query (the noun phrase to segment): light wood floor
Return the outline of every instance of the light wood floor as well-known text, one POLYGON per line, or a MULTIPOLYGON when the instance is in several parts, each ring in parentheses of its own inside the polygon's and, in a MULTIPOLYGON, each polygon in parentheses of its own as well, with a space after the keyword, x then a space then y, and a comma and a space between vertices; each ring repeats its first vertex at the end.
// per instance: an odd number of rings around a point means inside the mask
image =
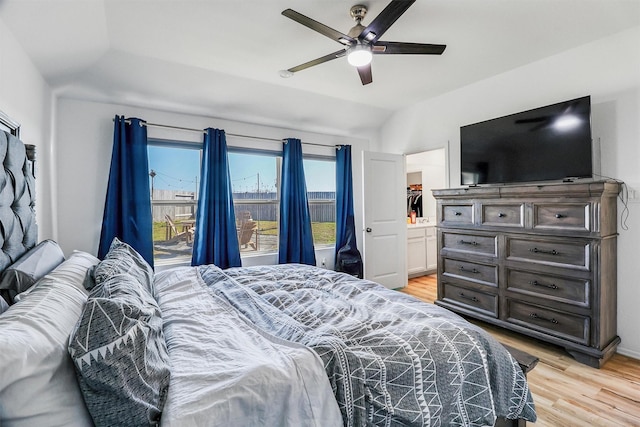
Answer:
MULTIPOLYGON (((544 343, 540 341, 494 327, 485 323, 469 319, 487 330, 502 342, 539 357, 540 363, 527 375, 539 419, 535 424, 527 423, 536 427, 633 426, 640 426, 640 361, 635 359, 616 354, 600 369, 591 368, 577 362, 561 348, 544 343)), ((436 275, 411 279, 407 288, 401 290, 427 302, 433 302, 436 298, 436 275)))

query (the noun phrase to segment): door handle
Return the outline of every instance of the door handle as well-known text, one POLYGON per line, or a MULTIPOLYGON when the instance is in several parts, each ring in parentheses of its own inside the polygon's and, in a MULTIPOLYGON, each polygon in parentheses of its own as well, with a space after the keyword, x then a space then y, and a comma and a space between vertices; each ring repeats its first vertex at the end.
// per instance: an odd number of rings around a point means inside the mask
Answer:
POLYGON ((366 230, 366 232, 370 233, 371 231, 372 233, 372 229, 369 227, 367 227, 366 230))

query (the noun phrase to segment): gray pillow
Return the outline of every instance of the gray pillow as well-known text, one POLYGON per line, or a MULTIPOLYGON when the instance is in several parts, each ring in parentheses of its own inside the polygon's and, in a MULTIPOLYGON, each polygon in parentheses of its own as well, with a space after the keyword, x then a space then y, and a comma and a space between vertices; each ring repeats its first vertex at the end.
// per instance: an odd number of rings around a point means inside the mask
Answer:
POLYGON ((149 426, 158 424, 166 398, 170 379, 169 359, 162 329, 163 324, 159 307, 149 290, 153 279, 152 270, 134 250, 124 243, 114 240, 112 248, 103 261, 95 269, 95 286, 91 291, 85 308, 69 345, 69 351, 75 364, 76 372, 85 402, 96 426, 149 426))
POLYGON ((104 259, 93 271, 94 280, 96 284, 104 281, 113 275, 127 273, 136 279, 144 288, 153 294, 153 270, 140 254, 129 245, 121 241, 117 238, 113 238, 110 248, 104 259))
POLYGON ((3 295, 9 304, 13 304, 16 295, 25 291, 32 287, 37 281, 52 271, 65 260, 64 254, 58 244, 54 241, 49 239, 41 242, 21 256, 18 260, 6 269, 5 269, 0 278, 0 289, 5 291, 3 295))

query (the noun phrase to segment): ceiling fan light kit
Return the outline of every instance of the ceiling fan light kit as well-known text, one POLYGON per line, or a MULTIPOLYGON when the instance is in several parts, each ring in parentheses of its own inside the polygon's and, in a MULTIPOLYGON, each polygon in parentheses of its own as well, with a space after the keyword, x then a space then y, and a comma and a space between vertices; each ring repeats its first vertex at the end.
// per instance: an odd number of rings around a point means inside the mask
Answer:
POLYGON ((357 22, 346 35, 340 32, 291 9, 284 10, 281 14, 341 44, 343 49, 288 69, 280 71, 280 77, 291 77, 294 73, 329 61, 346 55, 349 64, 356 67, 363 86, 372 82, 371 61, 374 54, 416 54, 439 55, 444 52, 446 45, 379 41, 379 39, 404 12, 413 4, 416 0, 392 0, 378 16, 366 27, 360 23, 367 13, 367 7, 363 5, 356 5, 350 8, 350 16, 357 22))
POLYGON ((355 45, 347 48, 347 59, 350 65, 357 67, 365 66, 371 63, 373 55, 371 51, 371 46, 359 43, 355 45))

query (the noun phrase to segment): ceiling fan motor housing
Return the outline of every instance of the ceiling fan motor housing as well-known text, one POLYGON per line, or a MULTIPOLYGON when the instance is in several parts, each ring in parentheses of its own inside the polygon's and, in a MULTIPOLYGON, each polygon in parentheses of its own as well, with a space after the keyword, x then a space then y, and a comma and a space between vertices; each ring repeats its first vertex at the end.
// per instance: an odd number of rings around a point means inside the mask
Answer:
POLYGON ((350 16, 358 23, 363 20, 366 15, 368 10, 366 6, 362 5, 356 5, 351 7, 350 12, 350 16))

